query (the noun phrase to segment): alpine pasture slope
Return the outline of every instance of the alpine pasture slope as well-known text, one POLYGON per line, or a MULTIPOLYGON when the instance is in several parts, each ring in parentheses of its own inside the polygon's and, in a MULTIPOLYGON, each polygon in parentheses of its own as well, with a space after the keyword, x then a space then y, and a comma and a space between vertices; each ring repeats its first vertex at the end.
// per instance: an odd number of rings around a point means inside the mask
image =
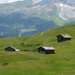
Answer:
POLYGON ((50 30, 44 31, 46 32, 39 33, 33 36, 29 37, 25 37, 17 38, 19 37, 10 38, 6 38, 0 39, 0 75, 75 75, 75 25, 68 25, 70 26, 65 26, 57 28, 50 30), (52 46, 56 48, 55 53, 56 54, 43 54, 39 53, 36 51, 38 46, 52 46), (72 36, 72 40, 62 42, 58 43, 56 37, 59 34, 65 34, 63 33, 68 34, 72 36), (19 52, 5 52, 4 49, 5 47, 9 46, 11 45, 17 48, 19 48, 22 50, 19 52))

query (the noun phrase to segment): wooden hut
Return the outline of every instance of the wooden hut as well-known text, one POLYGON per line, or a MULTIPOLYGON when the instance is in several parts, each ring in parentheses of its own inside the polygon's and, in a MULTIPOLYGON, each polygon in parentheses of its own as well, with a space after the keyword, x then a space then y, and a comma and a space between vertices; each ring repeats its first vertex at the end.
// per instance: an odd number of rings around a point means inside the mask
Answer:
POLYGON ((55 50, 55 48, 51 46, 47 47, 39 47, 38 50, 39 53, 43 53, 50 54, 54 54, 55 50))
POLYGON ((55 37, 57 37, 57 41, 60 42, 68 40, 71 40, 71 36, 67 34, 60 34, 55 37))
POLYGON ((20 51, 20 50, 13 47, 13 46, 9 46, 5 48, 5 51, 20 51))

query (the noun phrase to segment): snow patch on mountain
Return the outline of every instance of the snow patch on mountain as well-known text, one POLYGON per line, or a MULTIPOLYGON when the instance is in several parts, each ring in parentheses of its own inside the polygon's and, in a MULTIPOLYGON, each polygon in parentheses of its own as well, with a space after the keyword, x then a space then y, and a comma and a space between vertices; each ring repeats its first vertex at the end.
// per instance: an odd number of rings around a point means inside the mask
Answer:
POLYGON ((71 6, 61 3, 56 3, 58 15, 64 20, 71 19, 71 18, 75 18, 75 7, 71 6))
POLYGON ((8 0, 8 4, 9 3, 20 1, 24 1, 22 0, 8 0))
POLYGON ((43 0, 33 0, 33 4, 35 4, 41 2, 43 0))
POLYGON ((0 4, 10 3, 20 1, 24 1, 22 0, 0 0, 0 4))
POLYGON ((62 16, 63 15, 59 13, 58 15, 64 20, 68 20, 66 18, 62 16))

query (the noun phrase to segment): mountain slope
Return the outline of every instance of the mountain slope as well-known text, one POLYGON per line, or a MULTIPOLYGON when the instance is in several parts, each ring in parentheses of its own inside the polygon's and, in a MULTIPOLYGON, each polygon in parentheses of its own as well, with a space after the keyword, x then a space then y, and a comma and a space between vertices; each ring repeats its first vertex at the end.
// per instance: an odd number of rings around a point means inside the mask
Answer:
POLYGON ((40 32, 45 30, 50 29, 55 27, 60 26, 71 24, 75 24, 75 15, 74 17, 75 13, 75 2, 74 4, 73 0, 69 1, 71 0, 37 0, 39 1, 33 0, 23 0, 25 1, 21 1, 10 3, 4 4, 0 4, 0 37, 5 37, 20 36, 26 36, 35 34, 40 31, 40 32), (39 26, 38 23, 38 22, 40 22, 39 26), (41 24, 43 24, 42 28, 41 25, 41 24), (30 17, 31 21, 29 19, 30 17), (38 20, 37 23, 36 20, 37 20, 38 20), (38 29, 41 28, 40 30, 38 29), (36 23, 35 25, 35 21, 36 23), (45 27, 46 25, 46 29, 45 27), (10 34, 11 33, 13 34, 10 34))
POLYGON ((38 33, 38 32, 42 32, 42 31, 56 27, 57 27, 57 24, 52 21, 49 21, 35 17, 23 18, 22 16, 24 15, 20 14, 14 14, 12 15, 4 16, 0 16, 0 23, 1 21, 0 30, 0 38, 8 37, 12 37, 19 36, 19 37, 24 36, 28 36, 38 33))
POLYGON ((72 26, 66 26, 60 27, 56 29, 57 28, 50 30, 48 30, 42 33, 42 34, 40 33, 31 37, 27 37, 15 38, 10 38, 0 39, 0 75, 6 75, 4 74, 11 75, 34 75, 32 74, 37 75, 63 75, 61 74, 68 75, 75 74, 75 57, 74 59, 75 55, 75 25, 70 25, 72 26), (48 54, 43 54, 36 52, 24 52, 27 51, 33 51, 38 50, 36 49, 40 46, 51 46, 55 47, 56 51, 55 49, 55 54, 51 54, 47 55, 48 54), (72 36, 72 40, 62 42, 58 43, 56 39, 56 35, 61 34, 61 33, 64 34, 64 33, 69 34, 72 36), (22 50, 21 52, 6 52, 4 51, 5 47, 9 46, 11 45, 22 50))
MULTIPOLYGON (((34 14, 35 16, 34 11, 36 14, 37 16, 37 12, 35 12, 35 11, 37 7, 38 9, 36 10, 40 13, 38 14, 43 13, 45 13, 43 12, 46 11, 45 14, 47 17, 48 19, 48 15, 49 16, 51 15, 47 13, 49 12, 53 12, 51 11, 56 9, 56 11, 55 11, 59 16, 60 17, 63 19, 62 17, 68 17, 66 16, 73 18, 75 18, 74 14, 75 12, 74 13, 75 8, 73 0, 69 1, 71 0, 61 0, 63 1, 59 0, 51 0, 53 1, 49 0, 41 0, 37 1, 33 0, 23 0, 25 1, 20 1, 12 3, 6 4, 0 4, 0 7, 1 11, 0 12, 4 13, 2 12, 6 13, 4 12, 8 13, 5 11, 8 11, 12 13, 13 12, 18 12, 16 11, 20 12, 27 14, 29 12, 26 11, 30 11, 31 11, 31 15, 34 14), (42 12, 41 10, 43 9, 44 11, 42 12), (61 16, 58 14, 63 14, 61 16), (56 8, 53 8, 54 7, 56 8), (27 12, 27 13, 25 13, 26 12, 27 12)), ((43 15, 44 17, 44 14, 43 15)))

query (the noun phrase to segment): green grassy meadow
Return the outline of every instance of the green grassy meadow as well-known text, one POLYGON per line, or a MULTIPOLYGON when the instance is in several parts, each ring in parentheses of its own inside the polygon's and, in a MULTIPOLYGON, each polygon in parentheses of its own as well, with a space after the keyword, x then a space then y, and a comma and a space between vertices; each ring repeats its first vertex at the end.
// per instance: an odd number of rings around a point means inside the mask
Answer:
POLYGON ((70 26, 65 26, 57 28, 50 30, 44 31, 46 32, 39 33, 33 36, 29 37, 20 37, 6 38, 0 39, 0 75, 75 75, 75 25, 68 25, 70 26), (37 49, 40 46, 52 46, 56 48, 55 53, 56 54, 45 54, 39 53, 38 54, 37 49), (62 42, 58 43, 56 37, 59 34, 68 34, 72 36, 72 40, 62 42), (9 52, 5 51, 5 47, 7 47, 8 46, 13 46, 20 49, 22 51, 18 52, 9 52))

